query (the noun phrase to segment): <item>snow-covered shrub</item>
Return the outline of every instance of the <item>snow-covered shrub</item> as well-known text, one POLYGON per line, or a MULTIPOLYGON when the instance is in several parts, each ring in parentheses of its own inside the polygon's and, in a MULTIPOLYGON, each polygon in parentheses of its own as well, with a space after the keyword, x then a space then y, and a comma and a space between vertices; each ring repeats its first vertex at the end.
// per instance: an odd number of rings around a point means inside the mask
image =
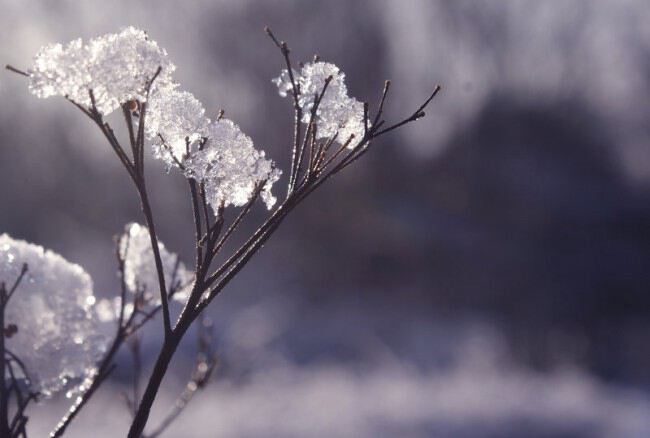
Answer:
POLYGON ((43 248, 2 235, 0 239, 0 312, 6 326, 0 336, 0 356, 10 377, 8 385, 0 388, 7 397, 0 397, 0 436, 22 437, 27 419, 23 390, 11 368, 18 363, 29 381, 28 390, 48 395, 65 386, 68 379, 83 379, 79 395, 51 435, 59 437, 114 368, 113 361, 118 350, 130 338, 134 363, 139 363, 136 331, 161 313, 162 317, 162 339, 158 356, 143 393, 136 393, 127 401, 134 415, 128 437, 141 437, 154 401, 173 354, 191 325, 198 321, 199 347, 195 372, 169 415, 153 434, 161 432, 187 404, 195 391, 206 383, 216 362, 210 346, 209 326, 202 313, 266 242, 291 211, 320 186, 366 153, 375 139, 424 116, 424 110, 439 90, 439 86, 409 117, 390 125, 381 117, 390 84, 387 80, 373 118, 369 115, 369 106, 349 95, 344 74, 336 65, 316 60, 294 70, 286 43, 278 41, 269 29, 265 31, 280 50, 285 68, 274 81, 281 95, 293 100, 295 127, 291 141, 291 162, 286 174, 288 182, 287 194, 279 199, 271 191, 283 174, 233 121, 207 113, 203 104, 174 81, 175 67, 164 50, 143 31, 130 27, 84 42, 80 38, 67 44, 50 44, 39 50, 27 72, 8 66, 9 70, 29 78, 29 90, 39 98, 59 96, 71 102, 98 127, 138 191, 145 224, 129 223, 118 240, 117 260, 120 283, 116 296, 98 301, 93 294, 91 279, 82 268, 43 248), (147 147, 167 171, 182 175, 189 187, 195 231, 195 263, 190 269, 159 240, 143 167, 147 147), (216 267, 212 265, 259 197, 269 211, 265 221, 216 267), (123 113, 125 134, 119 137, 104 117, 118 109, 123 113), (113 322, 117 325, 114 337, 107 342, 98 329, 100 322, 113 322), (225 208, 239 208, 239 213, 226 221, 225 208), (14 400, 13 419, 9 425, 9 399, 14 400), (182 303, 182 309, 169 309, 174 300, 182 303), (119 138, 128 138, 127 148, 119 138))
POLYGON ((47 397, 74 382, 78 383, 95 373, 99 362, 107 346, 107 340, 101 333, 93 307, 96 301, 91 278, 81 266, 69 262, 59 255, 40 246, 12 238, 3 233, 0 237, 0 278, 10 282, 19 278, 24 265, 28 267, 5 312, 5 325, 15 327, 15 332, 6 341, 6 348, 22 361, 31 390, 47 397))

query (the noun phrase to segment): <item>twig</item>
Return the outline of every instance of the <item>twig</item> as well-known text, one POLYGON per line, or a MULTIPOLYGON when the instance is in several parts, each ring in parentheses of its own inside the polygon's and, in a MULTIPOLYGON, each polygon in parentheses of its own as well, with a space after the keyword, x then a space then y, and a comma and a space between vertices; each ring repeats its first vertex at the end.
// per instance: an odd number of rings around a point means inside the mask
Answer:
POLYGON ((294 170, 295 174, 291 177, 295 185, 299 179, 300 173, 300 169, 302 165, 304 151, 311 133, 315 130, 316 116, 318 109, 324 95, 327 90, 329 85, 333 79, 333 75, 329 75, 326 79, 320 93, 316 95, 310 113, 310 117, 303 141, 298 151, 297 165, 294 170))
POLYGON ((4 67, 8 70, 23 76, 28 77, 30 76, 27 72, 20 70, 8 64, 4 67))
POLYGON ((295 182, 296 182, 294 178, 295 170, 298 164, 298 151, 301 135, 302 109, 299 103, 300 89, 294 78, 293 69, 289 55, 290 51, 285 41, 279 42, 267 25, 265 31, 275 44, 281 51, 285 62, 292 87, 292 92, 294 107, 294 140, 292 152, 290 178, 287 196, 294 190, 295 182))
POLYGON ((215 256, 223 246, 230 236, 237 228, 247 214, 258 197, 261 191, 266 183, 266 180, 258 183, 250 199, 228 229, 224 234, 224 235, 214 248, 213 253, 215 256))
POLYGON ((195 366, 190 378, 181 394, 176 400, 167 416, 161 421, 160 425, 151 432, 146 435, 146 438, 155 438, 161 435, 178 417, 182 413, 193 398, 197 391, 205 387, 209 382, 214 369, 217 363, 217 358, 212 349, 212 326, 210 321, 201 313, 197 322, 197 339, 198 349, 195 366))
POLYGON ((374 134, 373 137, 377 137, 400 127, 406 124, 417 120, 425 116, 424 110, 437 94, 441 90, 441 86, 437 85, 431 95, 427 99, 412 115, 401 121, 374 134))

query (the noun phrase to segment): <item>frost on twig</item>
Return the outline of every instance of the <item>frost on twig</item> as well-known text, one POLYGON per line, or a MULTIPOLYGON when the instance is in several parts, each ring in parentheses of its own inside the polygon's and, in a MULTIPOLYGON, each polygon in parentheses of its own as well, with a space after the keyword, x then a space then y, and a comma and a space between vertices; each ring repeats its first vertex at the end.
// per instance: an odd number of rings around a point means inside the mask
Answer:
MULTIPOLYGON (((192 94, 179 90, 172 77, 175 67, 167 57, 167 52, 140 30, 129 27, 116 34, 109 34, 89 40, 85 45, 80 38, 65 45, 51 44, 41 48, 35 57, 33 66, 26 72, 30 80, 30 90, 39 97, 64 96, 91 115, 96 111, 105 116, 121 106, 147 102, 146 134, 152 145, 154 156, 163 160, 168 168, 179 167, 187 177, 204 184, 208 200, 215 211, 221 206, 244 206, 253 195, 258 182, 266 181, 260 196, 269 209, 275 204, 275 198, 271 193, 271 187, 280 178, 280 172, 262 151, 255 149, 252 140, 242 132, 236 124, 220 117, 213 122, 206 116, 204 107, 192 94)), ((114 145, 121 155, 124 148, 114 145)))
POLYGON ((264 151, 255 150, 253 142, 235 123, 222 117, 212 121, 205 116, 205 111, 201 103, 189 93, 171 89, 161 89, 153 95, 150 102, 147 133, 153 142, 155 156, 162 159, 169 168, 178 166, 186 176, 204 184, 208 201, 216 213, 219 206, 243 206, 252 198, 257 183, 265 181, 261 196, 267 207, 271 208, 276 201, 271 192, 271 187, 280 178, 280 172, 270 160, 266 159, 264 151))
POLYGON ((117 109, 124 103, 131 100, 146 101, 147 85, 157 70, 162 69, 156 81, 156 86, 163 86, 171 83, 171 74, 176 67, 167 59, 167 52, 154 41, 150 40, 145 32, 128 26, 117 34, 109 34, 89 40, 85 45, 80 38, 65 45, 59 44, 50 44, 41 48, 35 57, 33 66, 27 71, 30 79, 29 89, 38 97, 63 96, 86 108, 91 108, 91 100, 89 90, 93 91, 96 107, 100 114, 106 115, 117 109))
MULTIPOLYGON (((411 115, 386 127, 382 114, 390 83, 386 82, 376 114, 371 120, 369 105, 349 96, 344 75, 336 65, 315 60, 294 71, 287 44, 278 40, 267 27, 266 31, 283 55, 286 67, 274 81, 281 96, 292 96, 294 111, 294 131, 287 197, 271 212, 264 222, 216 268, 211 265, 224 244, 240 225, 259 196, 270 210, 277 201, 270 191, 281 172, 234 122, 223 118, 223 112, 211 120, 203 105, 191 94, 182 90, 172 77, 175 67, 167 58, 167 53, 142 31, 132 27, 85 42, 47 45, 37 53, 33 66, 25 72, 8 66, 9 70, 28 77, 30 90, 39 97, 61 96, 70 101, 95 123, 129 174, 139 194, 146 225, 128 224, 118 243, 120 296, 93 306, 92 283, 83 270, 32 244, 10 240, 9 248, 19 249, 29 256, 25 261, 39 268, 28 280, 44 277, 37 286, 26 285, 30 311, 44 315, 33 334, 18 327, 26 357, 37 363, 31 347, 46 339, 67 357, 60 360, 65 367, 71 359, 78 368, 57 372, 54 378, 86 376, 83 391, 51 436, 59 436, 114 368, 113 358, 125 340, 162 310, 165 336, 145 390, 134 390, 134 417, 128 437, 141 437, 159 388, 171 360, 185 333, 210 303, 262 247, 291 211, 326 181, 366 154, 375 138, 422 118, 425 109, 441 88, 437 87, 411 115), (154 156, 164 162, 168 170, 176 167, 189 181, 194 216, 196 261, 192 273, 159 240, 145 180, 144 164, 146 140, 151 145, 154 156), (99 341, 89 344, 97 320, 118 320, 116 335, 108 349, 99 341), (125 148, 104 117, 120 107, 124 116, 130 148, 125 148), (171 324, 168 299, 179 298, 186 303, 175 324, 171 324), (224 207, 243 207, 229 225, 225 223, 224 207), (63 344, 62 333, 72 337, 73 351, 63 344), (94 348, 106 351, 98 368, 93 365, 99 357, 94 348), (159 294, 151 293, 158 285, 159 294)), ((199 362, 186 391, 179 397, 181 409, 173 409, 159 429, 164 430, 209 376, 212 365, 207 355, 199 362)), ((31 379, 52 386, 46 375, 35 374, 31 379)), ((45 351, 40 357, 51 364, 53 355, 45 351)), ((15 271, 0 272, 15 278, 15 271)), ((33 365, 39 371, 40 362, 33 365)))
MULTIPOLYGON (((125 230, 118 242, 120 255, 124 261, 124 280, 129 292, 141 294, 144 304, 160 304, 160 299, 156 292, 158 284, 157 273, 155 269, 154 257, 148 230, 145 226, 135 223, 126 224, 125 230)), ((184 264, 180 262, 177 255, 168 251, 163 243, 159 241, 158 244, 165 274, 166 283, 170 289, 169 293, 177 300, 182 301, 186 299, 193 282, 193 273, 186 268, 184 264)))
POLYGON ((208 200, 214 209, 221 204, 225 206, 244 206, 253 196, 258 183, 265 182, 260 195, 269 210, 273 206, 276 200, 271 193, 271 187, 279 178, 281 173, 270 160, 266 159, 264 151, 259 151, 254 148, 253 141, 233 122, 224 118, 209 123, 205 133, 206 142, 204 147, 190 156, 187 163, 186 175, 204 182, 208 200))
POLYGON ((168 167, 182 167, 187 155, 198 148, 197 144, 205 134, 209 121, 205 114, 205 110, 202 104, 191 93, 179 90, 173 87, 159 89, 151 98, 148 107, 148 117, 146 125, 147 135, 153 144, 154 156, 163 160, 168 167))
POLYGON ((7 348, 24 363, 31 390, 47 397, 71 383, 82 380, 96 372, 96 365, 104 352, 107 341, 101 333, 98 320, 93 308, 96 301, 90 276, 78 265, 69 262, 59 255, 40 246, 12 238, 3 233, 0 237, 0 278, 14 279, 18 277, 24 264, 29 265, 29 270, 20 284, 6 310, 5 318, 7 325, 14 324, 17 330, 7 341, 7 348))
MULTIPOLYGON (((293 76, 300 91, 298 102, 302 110, 302 123, 310 123, 312 110, 318 97, 324 89, 326 81, 331 77, 330 81, 317 108, 315 122, 318 127, 316 134, 316 139, 329 138, 337 134, 337 143, 344 144, 353 134, 358 142, 350 142, 347 148, 353 148, 364 136, 364 104, 353 97, 348 96, 348 91, 345 82, 345 73, 332 63, 320 62, 309 62, 304 65, 300 71, 293 71, 293 76)), ((290 96, 292 91, 292 85, 289 73, 286 68, 273 82, 278 88, 280 96, 285 97, 290 96)))

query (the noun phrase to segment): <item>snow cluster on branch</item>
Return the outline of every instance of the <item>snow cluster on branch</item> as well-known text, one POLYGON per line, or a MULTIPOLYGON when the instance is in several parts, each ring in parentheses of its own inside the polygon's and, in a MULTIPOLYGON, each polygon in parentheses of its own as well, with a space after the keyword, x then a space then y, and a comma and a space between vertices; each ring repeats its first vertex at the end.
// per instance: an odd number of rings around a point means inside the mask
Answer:
MULTIPOLYGON (((139 307, 154 306, 161 304, 157 272, 149 232, 146 226, 135 223, 130 223, 125 226, 124 231, 118 241, 119 254, 124 263, 123 268, 124 282, 127 290, 131 293, 137 295, 136 300, 127 299, 124 308, 124 318, 128 320, 134 309, 133 301, 138 301, 139 307)), ((181 262, 176 254, 168 251, 163 243, 158 239, 158 245, 165 277, 165 283, 167 288, 174 291, 172 299, 182 303, 186 301, 193 286, 194 274, 181 262)), ((121 308, 121 296, 110 299, 101 299, 96 303, 95 310, 100 321, 109 322, 118 320, 121 308)))
POLYGON ((265 182, 260 196, 270 210, 277 199, 271 194, 271 187, 279 178, 281 173, 270 160, 266 159, 264 151, 255 150, 253 142, 234 122, 222 118, 212 121, 205 116, 205 110, 199 101, 187 92, 170 88, 158 90, 152 97, 149 108, 147 133, 154 143, 154 155, 164 161, 168 167, 179 167, 187 177, 204 183, 208 201, 216 212, 219 206, 243 206, 249 201, 259 183, 265 182))
POLYGON ((258 184, 265 182, 260 196, 270 210, 276 199, 271 193, 271 187, 280 178, 280 171, 275 168, 273 162, 265 158, 264 152, 256 150, 251 139, 242 132, 236 124, 227 120, 210 121, 202 104, 190 93, 179 90, 172 77, 176 66, 168 59, 167 52, 150 39, 144 31, 129 27, 116 34, 110 34, 92 39, 85 44, 80 38, 65 45, 53 43, 42 48, 35 57, 33 66, 28 71, 31 92, 40 97, 63 96, 88 109, 92 109, 91 90, 97 111, 105 116, 129 102, 136 101, 148 104, 144 125, 147 136, 152 143, 154 156, 163 160, 168 168, 179 167, 187 177, 204 184, 208 200, 215 211, 221 206, 242 206, 250 200, 258 184))
POLYGON ((90 89, 93 92, 97 109, 101 114, 106 115, 119 108, 124 103, 131 100, 146 101, 146 87, 160 67, 161 71, 155 81, 156 87, 171 84, 171 75, 176 68, 167 57, 167 52, 154 41, 150 40, 145 32, 128 26, 118 34, 109 34, 89 40, 85 45, 80 38, 65 45, 59 44, 50 44, 40 49, 35 57, 33 66, 28 72, 30 79, 30 91, 38 97, 63 96, 87 108, 91 107, 90 89))
POLYGON ((145 125, 148 137, 153 141, 154 156, 163 160, 168 167, 177 166, 184 161, 187 154, 198 147, 196 143, 202 139, 209 124, 209 120, 206 116, 204 106, 191 93, 168 87, 160 90, 152 96, 147 109, 147 120, 145 125))
MULTIPOLYGON (((364 122, 364 104, 353 97, 348 96, 348 92, 345 82, 345 75, 335 64, 323 62, 311 62, 305 64, 300 72, 293 70, 294 80, 300 92, 298 103, 302 110, 302 122, 306 124, 310 122, 311 112, 317 98, 323 91, 327 79, 331 76, 332 78, 318 106, 316 114, 317 131, 316 138, 330 138, 337 134, 337 142, 344 145, 353 134, 357 142, 351 141, 348 147, 353 148, 363 136, 365 131, 364 122)), ((281 97, 291 96, 293 92, 291 80, 288 70, 284 69, 274 81, 281 97)))
MULTIPOLYGON (((125 226, 125 230, 118 242, 120 255, 124 263, 124 280, 129 293, 143 293, 146 302, 160 303, 158 279, 148 227, 135 223, 130 223, 125 226)), ((175 290, 174 298, 183 302, 187 297, 193 281, 193 273, 186 268, 176 254, 168 251, 162 242, 158 240, 158 245, 165 276, 166 288, 175 290)))
POLYGON ((207 127, 205 135, 206 141, 204 146, 189 157, 186 168, 186 175, 204 181, 208 200, 213 207, 221 204, 239 206, 245 205, 253 194, 258 183, 265 182, 261 194, 262 199, 270 210, 276 201, 270 190, 271 186, 279 179, 281 172, 273 166, 273 162, 265 158, 265 153, 254 148, 251 138, 244 134, 236 124, 226 119, 221 119, 210 123, 207 127))
POLYGON ((7 348, 24 363, 31 390, 36 391, 46 397, 68 385, 70 381, 82 380, 96 373, 96 364, 106 348, 107 341, 101 333, 99 323, 94 310, 95 299, 92 280, 81 266, 69 262, 59 255, 40 246, 12 238, 3 233, 0 237, 0 280, 10 285, 18 278, 24 264, 28 264, 28 270, 8 304, 5 317, 7 325, 16 324, 17 332, 7 340, 7 348))
MULTIPOLYGON (((126 165, 138 171, 135 154, 142 145, 140 132, 151 142, 153 156, 163 161, 169 169, 175 166, 187 177, 201 184, 208 202, 216 213, 226 206, 244 206, 258 193, 269 209, 277 202, 270 189, 282 174, 235 122, 220 117, 210 120, 203 105, 190 92, 182 91, 172 77, 176 66, 168 59, 167 52, 141 30, 129 27, 115 34, 109 34, 83 42, 80 38, 67 44, 50 44, 40 49, 28 71, 30 92, 41 98, 61 95, 81 107, 96 122, 105 128, 103 117, 123 107, 137 135, 137 141, 132 130, 133 163, 125 159, 126 165)), ((0 236, 0 280, 8 282, 17 277, 24 262, 29 265, 29 270, 8 310, 7 323, 17 323, 18 331, 9 341, 9 347, 25 364, 33 389, 47 395, 63 387, 70 378, 86 380, 97 372, 96 365, 107 345, 98 328, 101 321, 115 320, 122 306, 119 298, 96 302, 91 279, 82 268, 39 246, 5 236, 0 236)), ((299 88, 298 103, 302 111, 301 123, 310 123, 313 117, 316 139, 336 137, 336 141, 354 148, 365 134, 364 104, 348 95, 344 73, 332 63, 312 62, 292 73, 299 88)), ((127 225, 119 241, 119 254, 122 260, 125 287, 137 297, 138 305, 160 305, 157 273, 148 228, 133 222, 127 225)), ((194 282, 193 274, 159 241, 159 247, 166 285, 177 300, 186 300, 194 282)), ((280 95, 285 97, 293 92, 289 71, 285 70, 273 81, 278 87, 280 95)), ((124 304, 124 317, 134 313, 134 304, 124 304)))

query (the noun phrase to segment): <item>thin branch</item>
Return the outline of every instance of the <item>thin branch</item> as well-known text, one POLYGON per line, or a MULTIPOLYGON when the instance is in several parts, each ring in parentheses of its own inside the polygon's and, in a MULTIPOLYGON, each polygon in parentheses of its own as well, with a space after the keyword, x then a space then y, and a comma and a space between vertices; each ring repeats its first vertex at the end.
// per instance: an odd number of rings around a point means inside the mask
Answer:
MULTIPOLYGON (((50 434, 50 438, 56 438, 62 436, 72 420, 77 416, 80 411, 90 399, 103 382, 115 369, 116 365, 111 363, 110 366, 107 361, 106 366, 98 371, 86 391, 81 396, 77 398, 75 403, 71 406, 69 410, 56 426, 54 430, 50 434)), ((111 360, 117 350, 118 345, 113 352, 112 349, 107 356, 111 360)))
POLYGON ((258 183, 255 189, 251 198, 247 203, 239 214, 228 229, 215 247, 212 253, 216 255, 223 246, 233 232, 234 232, 250 210, 252 206, 258 197, 263 188, 267 181, 265 180, 259 183, 258 183))
POLYGON ((7 293, 6 300, 5 298, 4 306, 7 306, 6 305, 20 284, 28 270, 28 266, 27 263, 24 263, 21 268, 21 270, 13 285, 11 287, 7 293))
POLYGON ((137 408, 139 400, 141 374, 142 362, 140 344, 137 334, 134 334, 130 339, 130 349, 133 366, 132 379, 132 394, 133 400, 132 406, 134 417, 137 412, 137 408))
POLYGON ((209 382, 214 369, 217 363, 217 357, 214 353, 212 347, 212 326, 210 321, 201 312, 197 322, 198 328, 197 333, 198 349, 195 366, 190 378, 181 394, 176 400, 167 416, 161 421, 160 425, 151 432, 146 435, 146 438, 155 438, 161 435, 178 417, 186 408, 193 398, 197 391, 204 388, 209 382))
POLYGON ((319 172, 321 172, 327 168, 343 151, 347 149, 351 142, 354 140, 355 136, 354 134, 351 134, 347 141, 341 145, 337 151, 319 168, 319 172))
POLYGON ((310 113, 310 117, 303 141, 298 150, 298 156, 296 166, 294 170, 294 175, 292 175, 292 180, 294 185, 298 182, 303 159, 304 152, 311 132, 315 129, 316 115, 320 104, 324 95, 327 90, 329 85, 333 79, 333 75, 329 75, 326 79, 320 93, 316 95, 310 113))
POLYGON ((290 50, 284 41, 280 42, 274 35, 269 27, 265 27, 265 31, 280 50, 283 56, 292 87, 292 94, 294 106, 294 140, 292 152, 290 178, 287 196, 293 191, 296 182, 294 178, 295 170, 298 165, 298 152, 301 136, 302 109, 299 103, 300 89, 299 84, 297 84, 294 76, 293 69, 289 56, 290 50))
POLYGON ((195 266, 195 272, 199 270, 200 268, 203 257, 201 240, 203 236, 200 216, 199 197, 196 182, 193 178, 188 178, 190 190, 195 228, 196 255, 195 266))
POLYGON ((390 80, 386 80, 384 84, 384 86, 377 113, 373 121, 372 125, 374 126, 378 124, 380 120, 383 113, 383 110, 386 99, 390 88, 391 82, 390 80))
POLYGON ((26 72, 16 68, 8 64, 4 67, 8 70, 14 73, 27 77, 31 76, 26 72))
POLYGON ((129 141, 131 146, 133 159, 137 156, 137 145, 136 140, 133 123, 132 111, 129 107, 130 103, 128 102, 124 104, 123 103, 122 108, 123 112, 128 131, 129 137, 129 141))
MULTIPOLYGON (((202 181, 199 185, 199 192, 201 203, 201 208, 202 210, 204 223, 206 228, 206 233, 210 226, 210 214, 208 205, 206 192, 204 183, 202 181)), ((222 202, 221 215, 223 212, 223 204, 222 202)), ((219 216, 219 214, 216 215, 219 216)))
POLYGON ((437 85, 431 95, 427 99, 412 115, 401 121, 397 123, 374 134, 372 138, 377 137, 400 127, 409 123, 417 120, 425 116, 424 110, 437 94, 441 90, 441 86, 437 85))
POLYGON ((163 316, 164 334, 166 338, 170 336, 172 329, 171 325, 167 291, 165 284, 164 270, 160 253, 159 245, 152 212, 148 197, 143 175, 140 175, 140 183, 138 186, 138 191, 141 199, 142 209, 148 229, 151 243, 158 280, 160 293, 163 316))

